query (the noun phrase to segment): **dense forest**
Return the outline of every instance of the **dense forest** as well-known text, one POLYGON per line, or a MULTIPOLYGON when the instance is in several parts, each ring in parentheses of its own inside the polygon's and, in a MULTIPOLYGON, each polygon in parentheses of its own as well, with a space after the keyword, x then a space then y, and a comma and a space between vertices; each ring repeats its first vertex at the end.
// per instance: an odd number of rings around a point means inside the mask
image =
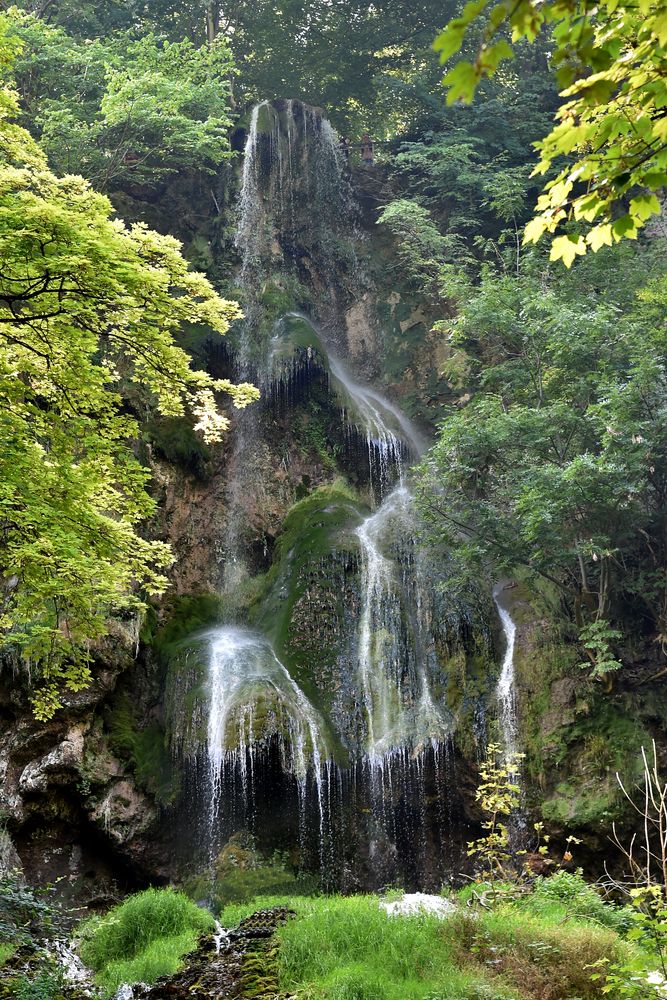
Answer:
POLYGON ((198 997, 357 1000, 564 1000, 667 997, 667 224, 667 9, 663 0, 429 2, 329 0, 213 4, 199 0, 29 0, 0 6, 0 628, 0 999, 57 1000, 198 997))

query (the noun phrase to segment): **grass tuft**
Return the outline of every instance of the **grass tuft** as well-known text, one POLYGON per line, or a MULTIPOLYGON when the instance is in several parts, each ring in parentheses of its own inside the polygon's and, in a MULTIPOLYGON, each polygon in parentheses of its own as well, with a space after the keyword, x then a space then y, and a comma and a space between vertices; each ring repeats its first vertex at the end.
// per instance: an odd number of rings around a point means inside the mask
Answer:
POLYGON ((96 973, 96 980, 106 996, 112 995, 121 983, 147 982, 151 983, 161 976, 171 974, 177 970, 182 955, 195 947, 200 933, 213 927, 214 923, 212 915, 199 907, 183 894, 170 889, 149 889, 129 897, 102 917, 95 917, 83 924, 79 931, 81 957, 96 973))

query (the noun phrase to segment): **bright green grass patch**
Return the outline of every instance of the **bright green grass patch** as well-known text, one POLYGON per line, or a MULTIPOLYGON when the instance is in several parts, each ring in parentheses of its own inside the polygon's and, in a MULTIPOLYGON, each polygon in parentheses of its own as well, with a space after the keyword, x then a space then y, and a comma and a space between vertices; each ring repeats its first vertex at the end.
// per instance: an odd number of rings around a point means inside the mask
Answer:
POLYGON ((8 942, 0 942, 0 968, 4 965, 16 950, 16 946, 8 942))
POLYGON ((265 897, 223 909, 220 922, 230 927, 255 909, 289 904, 298 915, 278 930, 278 963, 281 988, 306 1000, 532 1000, 539 996, 554 1000, 593 1000, 602 996, 600 984, 592 981, 590 966, 599 960, 624 961, 633 950, 612 927, 601 925, 610 916, 598 907, 599 897, 589 897, 577 882, 559 885, 515 902, 501 903, 490 911, 463 907, 444 922, 431 916, 387 917, 375 896, 301 898, 265 897), (589 913, 580 916, 573 912, 572 900, 580 897, 589 913))
POLYGON ((131 959, 112 961, 102 967, 101 971, 96 976, 96 982, 106 997, 112 996, 123 983, 154 983, 159 977, 175 973, 180 968, 182 956, 194 949, 197 943, 198 934, 191 930, 181 934, 154 940, 146 948, 131 959))
POLYGON ((452 957, 452 948, 444 933, 444 923, 433 916, 391 918, 380 908, 377 896, 329 897, 315 898, 262 897, 250 903, 225 907, 220 916, 221 923, 230 926, 255 909, 289 904, 298 916, 278 930, 279 949, 277 956, 281 987, 289 993, 298 990, 303 1000, 326 998, 330 1000, 508 1000, 519 995, 505 989, 502 984, 493 987, 485 970, 458 968, 452 957))
POLYGON ((96 973, 96 980, 108 997, 122 983, 146 982, 151 983, 161 976, 175 972, 183 954, 194 948, 201 933, 212 928, 214 924, 212 915, 195 904, 183 894, 170 889, 149 889, 131 896, 101 918, 95 917, 83 924, 79 931, 81 957, 96 973))

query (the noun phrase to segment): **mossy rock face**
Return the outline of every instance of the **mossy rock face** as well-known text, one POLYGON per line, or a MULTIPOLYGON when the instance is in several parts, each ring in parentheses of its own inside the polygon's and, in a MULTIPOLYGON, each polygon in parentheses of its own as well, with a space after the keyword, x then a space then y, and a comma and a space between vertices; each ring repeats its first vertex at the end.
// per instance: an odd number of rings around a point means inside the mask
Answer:
POLYGON ((146 624, 142 639, 146 642, 150 642, 153 648, 164 662, 168 662, 183 640, 198 631, 220 620, 224 609, 223 599, 219 594, 203 593, 202 594, 177 596, 168 601, 162 609, 161 620, 159 624, 153 616, 146 624))
POLYGON ((110 749, 121 759, 127 761, 136 776, 137 783, 161 805, 172 804, 176 799, 180 790, 179 775, 171 755, 166 733, 162 724, 154 719, 142 724, 138 719, 135 707, 127 694, 119 694, 114 698, 105 715, 105 721, 110 749))
POLYGON ((194 430, 191 417, 162 417, 150 421, 146 426, 144 432, 157 455, 171 464, 179 467, 190 475, 202 480, 208 479, 211 471, 212 450, 194 430))
POLYGON ((524 768, 529 802, 557 834, 575 833, 595 850, 610 833, 613 822, 622 830, 629 820, 629 807, 617 782, 616 771, 630 788, 641 775, 641 746, 650 746, 655 707, 651 700, 624 691, 606 693, 600 684, 592 682, 578 663, 580 659, 568 623, 560 620, 554 608, 554 594, 541 592, 520 581, 510 592, 510 609, 517 628, 515 652, 515 672, 519 703, 520 744, 525 754, 524 768))
POLYGON ((641 721, 627 711, 627 707, 599 699, 593 705, 588 716, 578 718, 561 731, 561 741, 553 755, 553 761, 560 773, 568 775, 567 781, 558 783, 553 792, 541 805, 543 817, 566 829, 589 831, 599 835, 609 835, 613 822, 623 827, 628 817, 628 804, 620 788, 616 774, 621 775, 628 787, 633 787, 641 775, 641 747, 650 745, 651 736, 641 721))

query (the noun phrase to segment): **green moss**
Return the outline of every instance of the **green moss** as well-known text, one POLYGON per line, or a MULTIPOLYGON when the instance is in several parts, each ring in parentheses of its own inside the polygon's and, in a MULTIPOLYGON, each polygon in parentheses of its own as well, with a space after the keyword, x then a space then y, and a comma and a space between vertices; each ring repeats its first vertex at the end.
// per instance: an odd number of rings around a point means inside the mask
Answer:
POLYGON ((612 822, 622 821, 628 810, 615 775, 618 771, 630 787, 641 774, 641 747, 650 745, 651 736, 640 720, 627 712, 627 707, 604 700, 599 695, 588 716, 577 720, 565 728, 553 753, 554 762, 560 770, 568 775, 568 780, 557 785, 552 795, 542 803, 543 817, 561 826, 587 828, 602 832, 610 830, 612 822))
POLYGON ((7 942, 0 942, 0 967, 2 967, 16 951, 17 945, 7 942))
POLYGON ((163 621, 159 626, 153 624, 150 642, 162 660, 167 661, 183 639, 221 619, 224 607, 222 598, 218 594, 204 593, 196 595, 177 596, 171 599, 164 610, 163 621))
POLYGON ((331 429, 331 415, 330 408, 323 401, 311 396, 295 415, 293 422, 293 433, 301 451, 306 457, 315 456, 326 468, 335 473, 337 469, 337 460, 341 452, 341 443, 332 440, 331 429))
POLYGON ((133 704, 126 693, 117 696, 107 712, 105 720, 111 748, 115 753, 126 760, 135 772, 139 784, 162 804, 172 803, 176 799, 179 789, 179 778, 170 754, 164 729, 155 720, 142 727, 138 722, 133 704))
POLYGON ((303 299, 306 292, 305 288, 288 276, 281 275, 270 278, 263 286, 259 298, 259 303, 262 308, 263 323, 271 323, 296 307, 294 306, 303 299))
MULTIPOLYGON (((326 353, 323 349, 317 332, 307 320, 300 316, 283 316, 280 328, 281 336, 272 343, 273 358, 278 360, 292 357, 296 349, 311 349, 317 352, 323 366, 327 366, 326 353)), ((285 290, 279 287, 269 285, 264 295, 269 294, 269 305, 273 305, 276 313, 280 315, 279 308, 283 304, 283 315, 293 305, 293 301, 285 305, 285 290)))
POLYGON ((249 614, 250 621, 270 638, 278 655, 293 673, 299 684, 316 705, 322 701, 322 691, 313 683, 313 677, 335 653, 330 644, 320 641, 310 642, 316 632, 311 623, 307 636, 299 624, 299 616, 294 614, 296 604, 309 592, 325 605, 336 604, 327 608, 331 615, 342 614, 342 596, 337 577, 341 561, 356 557, 356 548, 350 532, 362 520, 363 512, 355 493, 341 480, 330 485, 322 486, 292 507, 286 517, 277 543, 273 565, 263 579, 263 593, 249 614))

